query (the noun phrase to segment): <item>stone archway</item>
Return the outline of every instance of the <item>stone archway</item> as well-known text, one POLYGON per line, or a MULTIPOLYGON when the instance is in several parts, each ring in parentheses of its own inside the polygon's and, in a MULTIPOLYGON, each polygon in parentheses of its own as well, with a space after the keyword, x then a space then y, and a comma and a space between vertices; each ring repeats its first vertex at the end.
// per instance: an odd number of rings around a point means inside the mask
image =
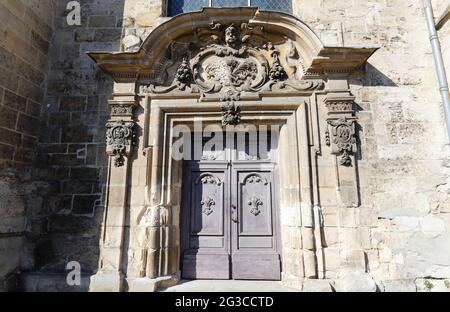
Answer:
POLYGON ((211 9, 180 15, 154 29, 137 53, 89 53, 99 66, 116 80, 111 107, 111 119, 107 125, 107 151, 110 156, 106 208, 101 245, 100 271, 91 280, 92 291, 152 290, 178 281, 180 268, 180 233, 181 163, 171 157, 174 124, 189 125, 200 118, 205 122, 229 125, 252 123, 282 124, 280 135, 280 202, 283 269, 283 283, 300 287, 304 279, 325 277, 325 261, 322 254, 320 189, 316 179, 320 167, 316 158, 329 148, 330 168, 335 171, 339 187, 336 195, 343 206, 358 206, 357 179, 355 168, 356 132, 353 97, 349 90, 347 78, 363 71, 367 59, 376 49, 364 48, 324 47, 312 30, 299 20, 287 14, 259 11, 253 8, 211 9))

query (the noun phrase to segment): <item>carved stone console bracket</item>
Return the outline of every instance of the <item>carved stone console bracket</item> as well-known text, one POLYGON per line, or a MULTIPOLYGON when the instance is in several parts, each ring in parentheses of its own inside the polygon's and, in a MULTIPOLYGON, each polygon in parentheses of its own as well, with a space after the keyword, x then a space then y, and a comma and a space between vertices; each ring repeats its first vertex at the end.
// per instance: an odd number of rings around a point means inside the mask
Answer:
POLYGON ((334 120, 328 120, 328 127, 326 136, 327 138, 327 145, 332 147, 332 153, 341 156, 340 161, 340 165, 345 166, 352 166, 352 160, 350 156, 356 152, 356 120, 352 119, 348 119, 345 117, 340 119, 334 120))
POLYGON ((106 125, 107 133, 106 131, 107 145, 107 154, 114 157, 114 164, 116 167, 120 167, 124 165, 124 157, 129 155, 134 136, 134 121, 114 120, 116 121, 109 121, 106 125))
POLYGON ((339 164, 348 167, 352 166, 352 160, 351 156, 355 154, 357 150, 356 130, 357 120, 354 116, 354 96, 346 96, 344 97, 329 97, 325 100, 325 104, 328 110, 327 128, 325 134, 326 144, 331 147, 332 154, 340 156, 339 164))
POLYGON ((108 101, 110 108, 110 118, 106 125, 106 140, 107 146, 106 151, 108 155, 114 157, 114 167, 122 167, 125 162, 125 157, 129 155, 135 138, 134 129, 133 113, 136 105, 136 101, 134 93, 134 84, 125 84, 115 83, 114 87, 115 89, 111 100, 108 101))

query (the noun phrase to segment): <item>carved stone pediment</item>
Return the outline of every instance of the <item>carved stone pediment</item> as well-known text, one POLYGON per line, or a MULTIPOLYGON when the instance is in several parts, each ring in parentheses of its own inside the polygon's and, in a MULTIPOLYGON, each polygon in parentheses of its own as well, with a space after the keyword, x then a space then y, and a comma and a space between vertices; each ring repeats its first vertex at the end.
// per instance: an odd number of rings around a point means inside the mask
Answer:
MULTIPOLYGON (((139 51, 134 53, 116 53, 94 52, 88 54, 104 71, 120 82, 137 82, 142 85, 153 85, 160 93, 164 88, 172 87, 168 92, 184 91, 202 93, 206 90, 197 89, 198 80, 191 90, 187 76, 179 75, 176 81, 177 71, 186 57, 182 72, 187 69, 187 61, 194 76, 196 68, 200 71, 196 79, 205 79, 204 66, 213 55, 222 59, 229 57, 239 59, 238 65, 228 69, 235 76, 242 76, 235 71, 246 60, 255 62, 258 68, 256 78, 264 81, 263 86, 267 85, 268 81, 279 80, 272 88, 297 88, 301 90, 319 87, 321 85, 309 80, 326 78, 328 74, 337 72, 351 74, 361 73, 366 61, 378 48, 372 47, 357 48, 351 47, 325 47, 317 36, 305 23, 291 15, 279 12, 267 11, 250 8, 206 8, 201 11, 177 16, 154 28, 144 41, 139 51)), ((263 88, 257 83, 246 85, 246 78, 236 89, 243 89, 257 86, 263 88)), ((144 87, 145 92, 153 89, 144 87)))
POLYGON ((246 23, 224 25, 220 23, 212 23, 209 27, 199 28, 194 37, 192 34, 178 39, 170 45, 167 55, 174 57, 180 57, 180 50, 184 55, 179 59, 167 59, 165 64, 162 64, 154 82, 141 88, 142 92, 161 94, 175 92, 199 93, 205 96, 209 94, 218 94, 221 101, 239 101, 242 93, 268 91, 275 89, 298 90, 320 89, 324 83, 320 80, 303 80, 305 72, 303 65, 303 60, 294 42, 286 36, 266 32, 263 26, 253 27, 246 23))

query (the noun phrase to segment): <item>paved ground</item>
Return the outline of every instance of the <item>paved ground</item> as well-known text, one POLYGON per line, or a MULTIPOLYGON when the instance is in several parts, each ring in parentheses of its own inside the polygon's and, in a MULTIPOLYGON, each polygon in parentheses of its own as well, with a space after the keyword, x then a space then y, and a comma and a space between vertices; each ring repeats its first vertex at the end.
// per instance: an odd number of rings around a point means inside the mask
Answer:
POLYGON ((200 280, 190 281, 184 280, 178 285, 161 291, 164 292, 297 292, 298 290, 293 289, 283 286, 281 282, 263 281, 255 281, 213 280, 200 280))

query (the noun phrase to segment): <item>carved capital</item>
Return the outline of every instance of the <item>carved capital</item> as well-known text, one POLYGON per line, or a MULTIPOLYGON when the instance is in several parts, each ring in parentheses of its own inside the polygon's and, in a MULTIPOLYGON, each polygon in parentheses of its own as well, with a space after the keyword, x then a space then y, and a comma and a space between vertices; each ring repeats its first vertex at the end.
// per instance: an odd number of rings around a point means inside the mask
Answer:
POLYGON ((111 116, 114 117, 132 117, 134 108, 134 103, 123 103, 111 101, 110 103, 111 109, 111 116))
POLYGON ((347 96, 345 97, 329 97, 325 100, 325 104, 328 110, 328 115, 343 114, 354 115, 354 103, 355 97, 351 96, 347 96))
POLYGON ((134 121, 115 120, 111 120, 106 125, 106 132, 107 154, 114 157, 114 164, 116 167, 120 167, 124 165, 124 157, 129 155, 131 151, 131 147, 134 136, 134 121))

